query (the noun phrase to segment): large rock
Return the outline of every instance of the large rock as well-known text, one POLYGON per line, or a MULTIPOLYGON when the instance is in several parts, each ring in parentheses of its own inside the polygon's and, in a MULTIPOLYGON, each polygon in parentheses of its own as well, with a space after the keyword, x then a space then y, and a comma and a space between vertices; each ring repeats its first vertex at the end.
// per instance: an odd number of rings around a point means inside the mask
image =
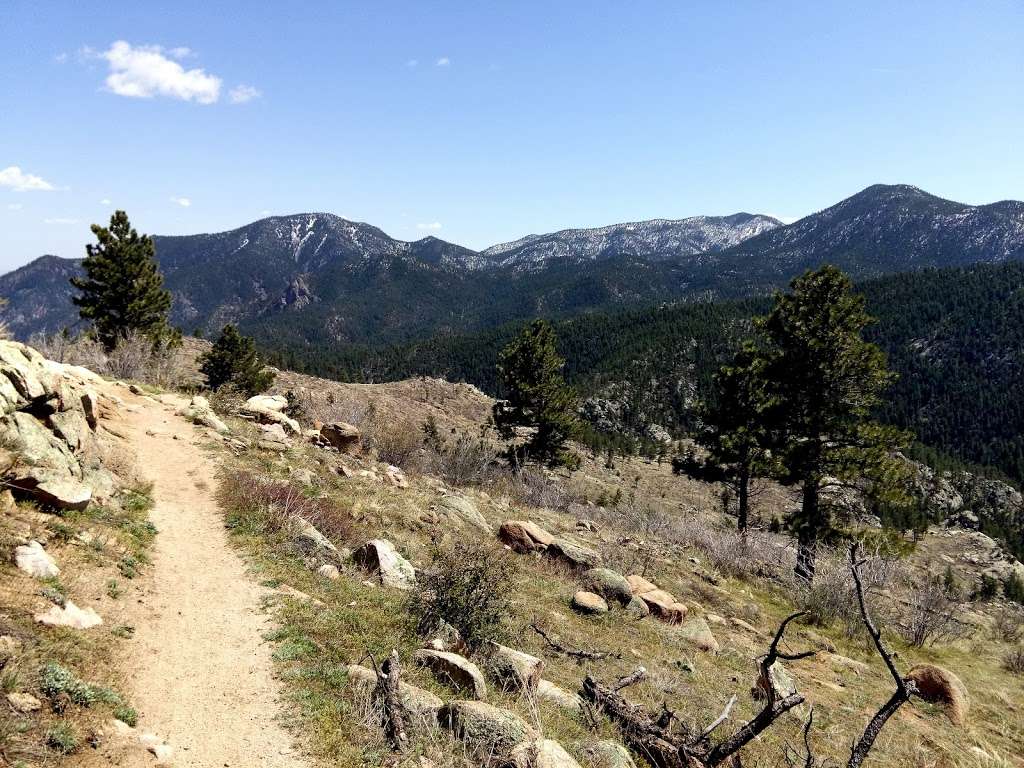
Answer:
POLYGON ((607 600, 616 602, 623 606, 628 605, 633 598, 633 592, 628 580, 616 571, 606 568, 592 568, 585 572, 583 580, 589 590, 602 596, 607 600))
POLYGON ((343 422, 335 422, 321 426, 319 435, 322 439, 342 453, 350 455, 359 455, 361 448, 361 433, 357 427, 343 422))
POLYGON ((692 645, 703 652, 718 654, 720 646, 713 634, 706 620, 702 617, 694 617, 679 627, 679 634, 692 645))
POLYGON ((594 550, 579 543, 558 536, 548 547, 548 553, 554 556, 573 567, 581 569, 588 569, 600 564, 600 555, 594 550))
POLYGON ((55 578, 60 574, 60 570, 53 558, 46 552, 38 541, 33 540, 27 545, 15 547, 15 563, 18 568, 33 577, 39 579, 55 578))
POLYGON ((493 677, 505 690, 522 691, 532 694, 536 693, 544 664, 542 660, 534 656, 497 643, 492 643, 488 667, 493 677))
POLYGON ((587 754, 594 768, 636 768, 636 765, 627 749, 619 742, 612 740, 604 740, 595 743, 586 749, 587 754))
POLYGON ((40 623, 52 626, 63 626, 78 629, 87 629, 102 624, 102 618, 91 608, 81 609, 71 601, 67 601, 64 606, 53 605, 48 611, 35 615, 35 620, 40 623))
POLYGON ((652 614, 670 623, 678 623, 684 620, 688 612, 687 607, 678 601, 671 593, 659 588, 654 584, 643 577, 635 574, 626 577, 634 596, 645 603, 652 614))
POLYGON ((958 676, 946 669, 935 665, 921 664, 912 667, 905 679, 915 683, 919 696, 927 702, 941 705, 952 722, 957 725, 965 725, 970 703, 966 688, 958 676))
POLYGON ((608 612, 608 604, 600 595, 590 592, 581 590, 574 593, 571 602, 571 607, 578 612, 593 615, 604 614, 608 612))
POLYGON ((544 551, 554 542, 555 538, 537 524, 530 521, 510 520, 501 524, 498 533, 498 538, 516 552, 525 553, 535 551, 544 551))
POLYGON ((442 516, 472 525, 477 528, 488 533, 492 530, 483 516, 479 511, 474 502, 463 496, 448 494, 437 499, 433 506, 433 510, 442 516))
POLYGON ((583 699, 577 694, 568 691, 545 679, 540 679, 537 688, 537 698, 574 714, 582 713, 584 704, 583 699))
POLYGON ((370 540, 357 550, 353 556, 356 563, 373 572, 377 573, 383 585, 398 589, 407 590, 414 588, 416 584, 416 577, 414 567, 403 557, 397 552, 393 544, 385 539, 370 540))
POLYGON ((539 739, 535 741, 522 743, 513 749, 510 757, 511 765, 515 768, 581 768, 578 762, 556 741, 549 739, 539 739))
POLYGON ((466 744, 469 749, 478 755, 488 757, 508 758, 515 747, 523 743, 537 739, 537 733, 517 714, 480 701, 453 701, 443 707, 439 716, 443 726, 451 730, 454 735, 466 744))
POLYGON ((178 414, 195 424, 207 427, 221 434, 230 434, 230 429, 214 412, 209 402, 205 397, 197 395, 192 398, 187 406, 180 410, 178 414))
POLYGON ((431 649, 419 649, 413 653, 413 659, 416 663, 429 668, 438 681, 458 691, 468 693, 479 699, 485 698, 487 692, 485 680, 480 670, 475 664, 459 654, 431 649))
MULTIPOLYGON (((403 704, 412 717, 415 724, 427 726, 429 728, 436 727, 438 723, 438 714, 443 706, 443 701, 433 693, 405 682, 400 681, 399 686, 400 697, 403 704)), ((377 676, 374 670, 358 665, 347 665, 346 671, 350 685, 362 696, 372 696, 376 693, 377 681, 377 676)))
POLYGON ((72 479, 47 479, 37 485, 34 490, 34 495, 36 499, 46 506, 64 510, 84 510, 91 501, 93 493, 91 487, 72 479))
POLYGON ((289 417, 283 412, 288 404, 287 399, 282 396, 258 395, 248 399, 239 409, 242 414, 249 416, 262 423, 271 424, 278 424, 292 434, 298 434, 302 431, 297 421, 289 417))
POLYGON ((760 664, 757 667, 757 675, 751 693, 756 700, 764 700, 770 690, 778 700, 797 693, 797 687, 792 677, 780 661, 776 661, 769 667, 767 678, 762 674, 760 664))

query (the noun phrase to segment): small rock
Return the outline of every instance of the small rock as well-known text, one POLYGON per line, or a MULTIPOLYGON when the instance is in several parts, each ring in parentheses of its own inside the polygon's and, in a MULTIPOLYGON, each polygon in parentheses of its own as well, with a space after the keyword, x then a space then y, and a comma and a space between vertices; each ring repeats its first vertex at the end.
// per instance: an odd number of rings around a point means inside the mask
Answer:
POLYGON ((697 617, 688 621, 678 628, 681 636, 701 651, 718 654, 720 647, 707 622, 702 617, 697 617))
POLYGON ((633 598, 633 593, 629 581, 619 573, 609 568, 592 568, 584 573, 584 583, 591 591, 596 593, 608 600, 617 602, 624 606, 628 605, 633 598))
POLYGON ((538 739, 538 740, 521 744, 514 748, 510 756, 511 764, 515 768, 581 768, 578 762, 556 741, 549 739, 538 739))
POLYGON ((619 742, 612 740, 604 740, 596 743, 587 748, 586 752, 593 764, 594 768, 637 768, 628 750, 619 742))
POLYGON ((509 520, 500 525, 497 538, 517 552, 524 553, 535 551, 545 551, 554 540, 553 536, 538 525, 530 521, 509 520))
POLYGON ((67 601, 63 607, 55 605, 44 613, 36 614, 34 618, 37 622, 52 626, 65 626, 77 629, 87 629, 102 624, 102 618, 91 608, 81 609, 71 601, 67 601))
POLYGON ((505 690, 513 690, 536 693, 544 663, 541 659, 525 653, 497 643, 491 643, 492 652, 488 665, 491 674, 505 690))
POLYGON ((46 480, 38 484, 32 491, 33 495, 42 503, 62 510, 81 510, 86 508, 92 498, 92 490, 87 486, 74 480, 67 479, 65 480, 46 480))
POLYGON ((582 711, 584 703, 582 698, 578 695, 570 692, 545 679, 541 679, 538 684, 537 691, 537 697, 569 712, 576 714, 582 711))
POLYGON ((322 577, 331 580, 336 580, 340 578, 340 573, 337 567, 326 562, 317 569, 317 574, 322 577))
POLYGON ((53 558, 46 552, 38 541, 33 540, 27 545, 15 547, 15 564, 21 570, 38 579, 55 578, 60 574, 60 569, 56 564, 53 558))
POLYGON ((41 708, 41 702, 34 696, 28 693, 21 693, 13 692, 7 694, 6 698, 11 707, 16 711, 22 713, 29 713, 37 711, 41 708))
POLYGON ((357 550, 353 556, 356 563, 369 570, 377 573, 383 585, 398 589, 409 590, 415 587, 416 581, 415 571, 412 565, 397 552, 393 544, 385 539, 370 540, 357 550))
POLYGON ((571 605, 574 609, 581 613, 595 615, 600 614, 604 614, 608 612, 608 604, 601 596, 591 592, 580 590, 575 593, 572 598, 571 605))

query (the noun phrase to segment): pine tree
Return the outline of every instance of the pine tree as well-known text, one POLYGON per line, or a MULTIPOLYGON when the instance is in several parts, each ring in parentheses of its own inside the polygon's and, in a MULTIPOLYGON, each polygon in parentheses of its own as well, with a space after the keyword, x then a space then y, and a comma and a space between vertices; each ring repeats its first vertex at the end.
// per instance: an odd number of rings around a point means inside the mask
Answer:
POLYGON ((109 350, 114 348, 119 340, 134 332, 140 333, 156 344, 178 338, 170 329, 167 322, 172 296, 163 286, 163 279, 156 260, 154 243, 148 235, 139 235, 130 224, 126 213, 118 209, 111 218, 109 227, 91 226, 98 243, 86 245, 87 258, 81 263, 86 276, 72 278, 70 283, 82 293, 72 298, 83 320, 91 321, 96 338, 109 350))
POLYGON ((832 507, 822 499, 822 492, 838 485, 853 490, 855 481, 870 479, 873 497, 891 503, 906 502, 904 466, 893 454, 908 440, 906 435, 873 419, 873 410, 880 405, 882 393, 894 379, 879 348, 863 339, 862 333, 872 320, 865 310, 864 297, 853 293, 851 280, 835 266, 825 266, 792 280, 790 293, 777 295, 771 313, 757 323, 767 337, 768 349, 763 374, 774 400, 769 420, 777 438, 778 455, 786 471, 783 480, 801 485, 802 504, 792 523, 798 538, 797 576, 805 581, 813 581, 817 543, 832 530, 832 507))
POLYGON ((566 446, 567 441, 579 432, 580 425, 576 415, 576 395, 566 384, 563 377, 564 360, 557 352, 555 334, 550 324, 543 320, 535 320, 499 354, 498 369, 507 393, 507 399, 495 403, 493 411, 495 424, 504 439, 514 439, 518 427, 532 428, 533 432, 527 442, 510 447, 510 458, 517 463, 530 459, 546 462, 551 465, 573 466, 576 462, 566 446))
POLYGON ((205 375, 209 388, 216 390, 226 385, 231 385, 251 396, 264 391, 272 385, 275 375, 272 371, 266 370, 257 355, 254 340, 239 333, 236 327, 230 324, 224 326, 219 337, 210 350, 200 357, 200 371, 205 375))
POLYGON ((767 358, 748 342, 736 354, 730 363, 722 366, 714 377, 711 397, 700 405, 699 413, 705 429, 698 436, 702 445, 707 448, 713 461, 722 466, 723 479, 735 494, 738 502, 737 528, 745 532, 748 523, 751 480, 756 472, 768 472, 771 467, 770 426, 766 415, 772 404, 770 385, 764 374, 767 358))

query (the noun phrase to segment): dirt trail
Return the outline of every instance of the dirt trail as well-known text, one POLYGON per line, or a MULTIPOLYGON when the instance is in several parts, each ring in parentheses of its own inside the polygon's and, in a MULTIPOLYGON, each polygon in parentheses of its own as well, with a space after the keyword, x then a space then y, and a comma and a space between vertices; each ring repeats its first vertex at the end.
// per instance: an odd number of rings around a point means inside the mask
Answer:
MULTIPOLYGON (((209 453, 197 445, 198 431, 173 412, 185 401, 161 404, 118 391, 134 408, 125 408, 124 418, 141 474, 154 483, 155 506, 150 516, 157 529, 148 586, 129 618, 135 629, 125 664, 130 699, 139 712, 138 731, 157 734, 174 748, 172 766, 302 768, 307 765, 276 718, 281 709, 279 684, 272 677, 271 648, 262 637, 272 624, 259 605, 266 591, 251 579, 238 555, 231 549, 215 499, 215 464, 209 453)), ((116 761, 120 765, 154 765, 153 756, 136 754, 116 761)))

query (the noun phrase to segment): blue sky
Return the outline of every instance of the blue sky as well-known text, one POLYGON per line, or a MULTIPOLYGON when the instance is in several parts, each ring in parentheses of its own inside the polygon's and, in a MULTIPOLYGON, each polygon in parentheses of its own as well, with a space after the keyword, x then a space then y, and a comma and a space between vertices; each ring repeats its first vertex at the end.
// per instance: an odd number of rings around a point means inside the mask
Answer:
POLYGON ((178 0, 175 4, 5 0, 0 16, 0 271, 43 255, 82 256, 90 222, 107 220, 113 207, 124 207, 141 230, 161 235, 227 230, 271 213, 328 211, 378 225, 394 237, 414 239, 431 234, 476 248, 536 232, 638 219, 752 211, 792 218, 817 210, 876 182, 914 184, 941 196, 973 203, 1024 197, 1024 7, 1022 2, 472 2, 333 2, 296 4, 178 0))

